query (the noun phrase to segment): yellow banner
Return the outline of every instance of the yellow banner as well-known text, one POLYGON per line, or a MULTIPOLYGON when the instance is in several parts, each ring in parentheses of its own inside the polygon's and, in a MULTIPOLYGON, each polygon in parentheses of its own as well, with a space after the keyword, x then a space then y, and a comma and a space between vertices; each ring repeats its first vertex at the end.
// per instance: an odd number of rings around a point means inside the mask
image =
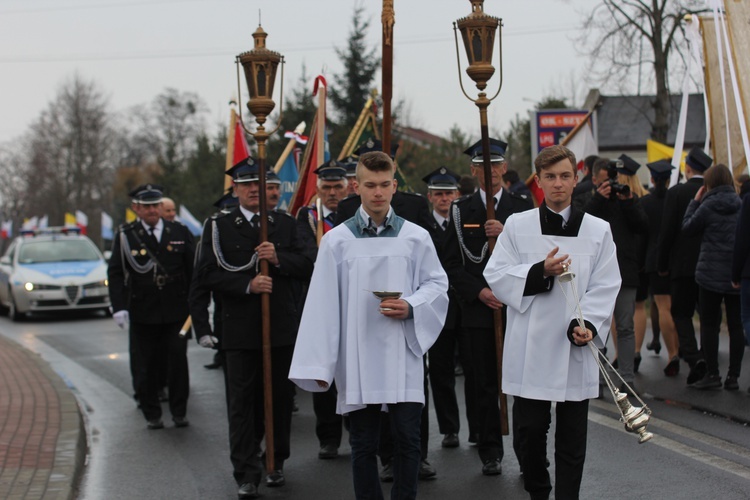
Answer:
POLYGON ((64 216, 64 225, 67 227, 76 227, 76 218, 74 214, 68 213, 66 212, 64 216))
MULTIPOLYGON (((647 142, 647 159, 648 163, 666 159, 666 160, 671 161, 674 154, 674 148, 668 146, 658 142, 649 139, 647 142)), ((680 170, 684 172, 684 168, 685 164, 684 161, 687 155, 687 152, 683 151, 682 156, 682 160, 680 164, 680 170)))
POLYGON ((128 208, 126 208, 125 219, 127 223, 134 222, 137 218, 137 217, 135 213, 132 209, 128 208))

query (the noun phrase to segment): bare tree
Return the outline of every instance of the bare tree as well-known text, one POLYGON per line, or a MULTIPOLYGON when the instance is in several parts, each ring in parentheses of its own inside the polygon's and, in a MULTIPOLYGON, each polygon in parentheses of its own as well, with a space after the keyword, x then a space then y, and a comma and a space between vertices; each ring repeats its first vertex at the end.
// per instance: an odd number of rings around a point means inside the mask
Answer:
POLYGON ((95 83, 84 81, 78 74, 61 86, 55 98, 31 127, 24 140, 24 161, 19 164, 18 175, 27 179, 29 189, 26 194, 27 209, 29 213, 48 214, 52 223, 62 223, 64 212, 78 210, 85 211, 97 226, 98 218, 101 203, 110 199, 112 175, 114 167, 112 146, 115 142, 116 130, 109 124, 108 101, 95 83))
POLYGON ((670 112, 669 87, 670 65, 679 55, 681 41, 684 37, 683 19, 685 15, 701 12, 706 2, 699 0, 603 0, 584 18, 582 35, 579 40, 582 50, 590 59, 588 70, 592 78, 602 85, 614 84, 622 94, 635 82, 640 86, 641 70, 646 68, 644 75, 647 81, 654 85, 655 98, 652 104, 654 110, 651 137, 660 142, 666 142, 670 112))

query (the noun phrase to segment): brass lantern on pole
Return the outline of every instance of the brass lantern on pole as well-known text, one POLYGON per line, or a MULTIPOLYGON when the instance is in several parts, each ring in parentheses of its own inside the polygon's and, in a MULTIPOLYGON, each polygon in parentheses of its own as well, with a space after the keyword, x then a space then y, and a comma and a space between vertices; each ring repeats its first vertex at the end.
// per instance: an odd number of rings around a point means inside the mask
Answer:
MULTIPOLYGON (((472 8, 471 14, 453 23, 460 87, 465 96, 479 108, 485 191, 487 189, 487 200, 492 199, 492 168, 490 158, 490 146, 487 113, 488 105, 498 96, 502 86, 502 51, 501 38, 502 20, 485 13, 483 9, 484 0, 470 0, 472 8), (460 30, 469 64, 466 73, 474 81, 479 92, 476 99, 469 96, 463 86, 457 30, 460 30), (492 61, 496 31, 499 49, 500 82, 496 93, 492 98, 488 98, 485 90, 495 71, 492 61)), ((498 389, 500 397, 502 435, 509 435, 507 405, 507 399, 502 392, 502 367, 503 345, 502 310, 497 310, 493 313, 498 370, 498 389)), ((486 203, 487 221, 495 218, 494 203, 486 203)), ((489 253, 494 249, 495 239, 489 238, 489 253)))
MULTIPOLYGON (((240 122, 244 130, 254 137, 258 147, 259 193, 260 243, 268 241, 268 219, 266 201, 266 142, 270 135, 276 132, 281 124, 281 110, 283 106, 283 56, 266 48, 267 34, 260 25, 253 34, 255 48, 236 56, 238 95, 241 96, 240 87, 239 65, 242 65, 249 93, 248 110, 254 115, 258 125, 255 132, 250 131, 245 125, 242 117, 241 106, 238 106, 240 122), (282 75, 279 119, 276 128, 270 132, 266 131, 264 124, 275 107, 273 92, 278 65, 282 63, 282 75)), ((266 453, 266 471, 274 470, 274 443, 271 366, 270 309, 270 295, 262 292, 261 300, 264 397, 264 410, 266 453)), ((260 263, 260 275, 268 276, 269 271, 268 260, 262 259, 260 263)))

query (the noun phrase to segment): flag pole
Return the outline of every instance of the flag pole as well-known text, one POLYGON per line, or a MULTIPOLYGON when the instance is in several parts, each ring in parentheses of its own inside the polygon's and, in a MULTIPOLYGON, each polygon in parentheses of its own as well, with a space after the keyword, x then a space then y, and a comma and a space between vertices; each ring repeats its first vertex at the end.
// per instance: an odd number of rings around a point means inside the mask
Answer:
MULTIPOLYGON (((292 137, 287 144, 284 150, 273 168, 274 172, 278 174, 289 155, 295 147, 297 142, 296 137, 292 137)), ((295 128, 294 133, 296 135, 301 135, 304 131, 306 127, 306 123, 303 121, 295 128)))
POLYGON ((390 155, 391 147, 391 109, 393 74, 393 28, 395 23, 394 0, 383 0, 383 7, 381 16, 381 20, 383 28, 382 35, 382 80, 383 102, 383 124, 382 151, 390 155))
MULTIPOLYGON (((232 168, 234 155, 235 133, 237 121, 237 115, 234 106, 230 107, 230 121, 229 130, 227 138, 227 146, 225 162, 225 172, 232 168)), ((223 193, 226 193, 228 189, 232 186, 232 181, 230 176, 224 175, 224 189, 223 193)), ((230 100, 230 105, 234 104, 234 102, 230 100)))

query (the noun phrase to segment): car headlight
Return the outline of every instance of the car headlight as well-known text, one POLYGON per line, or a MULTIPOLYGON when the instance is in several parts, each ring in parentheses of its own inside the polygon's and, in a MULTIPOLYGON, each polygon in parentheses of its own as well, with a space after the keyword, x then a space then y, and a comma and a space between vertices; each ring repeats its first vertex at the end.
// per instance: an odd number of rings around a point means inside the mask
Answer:
POLYGON ((29 292, 36 290, 38 291, 43 290, 57 290, 61 287, 54 285, 35 284, 31 282, 26 282, 24 285, 24 289, 29 292))
POLYGON ((108 279, 103 280, 83 285, 84 289, 88 289, 104 287, 108 287, 108 279))

